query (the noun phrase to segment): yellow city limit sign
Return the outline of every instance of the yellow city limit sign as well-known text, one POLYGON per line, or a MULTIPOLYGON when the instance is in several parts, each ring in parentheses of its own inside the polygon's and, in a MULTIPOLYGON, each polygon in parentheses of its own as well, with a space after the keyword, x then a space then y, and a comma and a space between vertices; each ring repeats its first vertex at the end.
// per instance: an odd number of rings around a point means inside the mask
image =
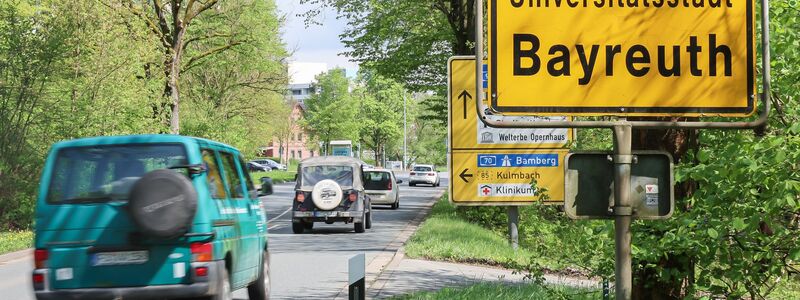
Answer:
POLYGON ((754 2, 750 0, 489 0, 489 80, 490 106, 495 112, 545 114, 655 116, 706 116, 710 115, 747 116, 755 111, 755 73, 754 2))
POLYGON ((451 153, 452 157, 450 169, 450 199, 452 203, 459 205, 522 205, 540 201, 547 203, 561 203, 564 199, 564 160, 567 150, 496 150, 474 151, 459 151, 451 153), (536 189, 531 185, 532 181, 536 181, 536 189))
MULTIPOLYGON (((565 128, 494 128, 487 126, 478 119, 476 109, 475 85, 476 75, 475 61, 474 57, 452 57, 448 64, 449 141, 450 150, 500 149, 565 148, 573 138, 573 130, 565 128)), ((564 120, 567 118, 560 116, 546 117, 506 116, 506 118, 515 118, 521 121, 564 120)), ((487 118, 496 118, 497 116, 488 115, 487 118)))

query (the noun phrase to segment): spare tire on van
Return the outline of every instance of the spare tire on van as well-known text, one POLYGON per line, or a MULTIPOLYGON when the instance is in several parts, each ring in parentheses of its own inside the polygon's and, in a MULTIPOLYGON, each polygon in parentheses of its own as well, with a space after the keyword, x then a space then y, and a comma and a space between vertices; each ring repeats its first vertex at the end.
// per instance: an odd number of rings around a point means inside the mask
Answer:
POLYGON ((191 182, 185 175, 169 169, 160 169, 147 173, 135 183, 131 190, 128 206, 130 216, 143 234, 149 237, 164 239, 176 238, 186 233, 190 229, 197 207, 198 195, 191 182))

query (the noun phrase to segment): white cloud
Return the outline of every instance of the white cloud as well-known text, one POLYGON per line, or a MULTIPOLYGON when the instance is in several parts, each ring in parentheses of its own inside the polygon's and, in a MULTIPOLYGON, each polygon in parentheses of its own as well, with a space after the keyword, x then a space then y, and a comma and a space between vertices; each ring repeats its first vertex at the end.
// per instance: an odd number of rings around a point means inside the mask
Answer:
POLYGON ((282 34, 283 38, 287 45, 289 51, 294 52, 290 60, 298 62, 307 62, 326 63, 330 67, 342 67, 346 69, 348 76, 354 76, 358 69, 358 64, 350 61, 348 57, 338 54, 347 50, 338 38, 346 26, 345 20, 337 19, 335 11, 327 9, 316 18, 324 25, 311 25, 306 29, 303 16, 296 16, 314 8, 310 5, 300 5, 297 0, 277 0, 277 5, 281 13, 285 14, 286 18, 282 34))

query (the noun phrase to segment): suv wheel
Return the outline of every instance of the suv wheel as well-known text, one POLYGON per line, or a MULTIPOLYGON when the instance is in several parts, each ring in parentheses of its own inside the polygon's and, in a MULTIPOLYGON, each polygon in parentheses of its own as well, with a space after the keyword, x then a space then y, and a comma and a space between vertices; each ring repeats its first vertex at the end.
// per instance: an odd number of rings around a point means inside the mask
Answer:
POLYGON ((366 216, 364 213, 362 220, 362 222, 354 222, 354 229, 356 233, 361 233, 365 232, 365 226, 366 216))
POLYGON ((302 222, 293 222, 292 225, 292 229, 293 233, 298 234, 300 234, 304 232, 305 228, 304 222, 300 221, 302 222))
POLYGON ((265 251, 263 255, 262 262, 262 267, 259 274, 257 280, 248 286, 248 294, 250 300, 265 300, 269 299, 271 283, 270 282, 269 256, 268 252, 265 251))
POLYGON ((398 209, 399 207, 399 197, 396 197, 395 204, 394 202, 391 206, 392 209, 398 209))
POLYGON ((314 222, 304 222, 303 224, 302 222, 304 229, 308 230, 312 230, 314 225, 314 222))

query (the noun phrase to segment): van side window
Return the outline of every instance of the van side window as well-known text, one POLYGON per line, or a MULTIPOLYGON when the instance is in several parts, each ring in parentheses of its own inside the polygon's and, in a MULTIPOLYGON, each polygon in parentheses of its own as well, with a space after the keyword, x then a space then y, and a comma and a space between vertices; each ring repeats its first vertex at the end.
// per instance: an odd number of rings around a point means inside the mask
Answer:
POLYGON ((220 152, 222 160, 223 171, 226 179, 229 185, 231 197, 237 199, 245 198, 245 194, 242 185, 241 179, 235 165, 235 161, 233 156, 229 153, 224 152, 220 152))
POLYGON ((244 160, 241 156, 239 156, 238 161, 243 174, 244 174, 244 178, 246 186, 248 191, 255 191, 255 186, 254 188, 253 182, 249 173, 246 167, 247 165, 244 160))
POLYGON ((203 161, 207 168, 206 176, 208 188, 212 198, 217 199, 223 199, 227 198, 227 196, 222 179, 221 178, 213 150, 203 149, 202 152, 203 161))

